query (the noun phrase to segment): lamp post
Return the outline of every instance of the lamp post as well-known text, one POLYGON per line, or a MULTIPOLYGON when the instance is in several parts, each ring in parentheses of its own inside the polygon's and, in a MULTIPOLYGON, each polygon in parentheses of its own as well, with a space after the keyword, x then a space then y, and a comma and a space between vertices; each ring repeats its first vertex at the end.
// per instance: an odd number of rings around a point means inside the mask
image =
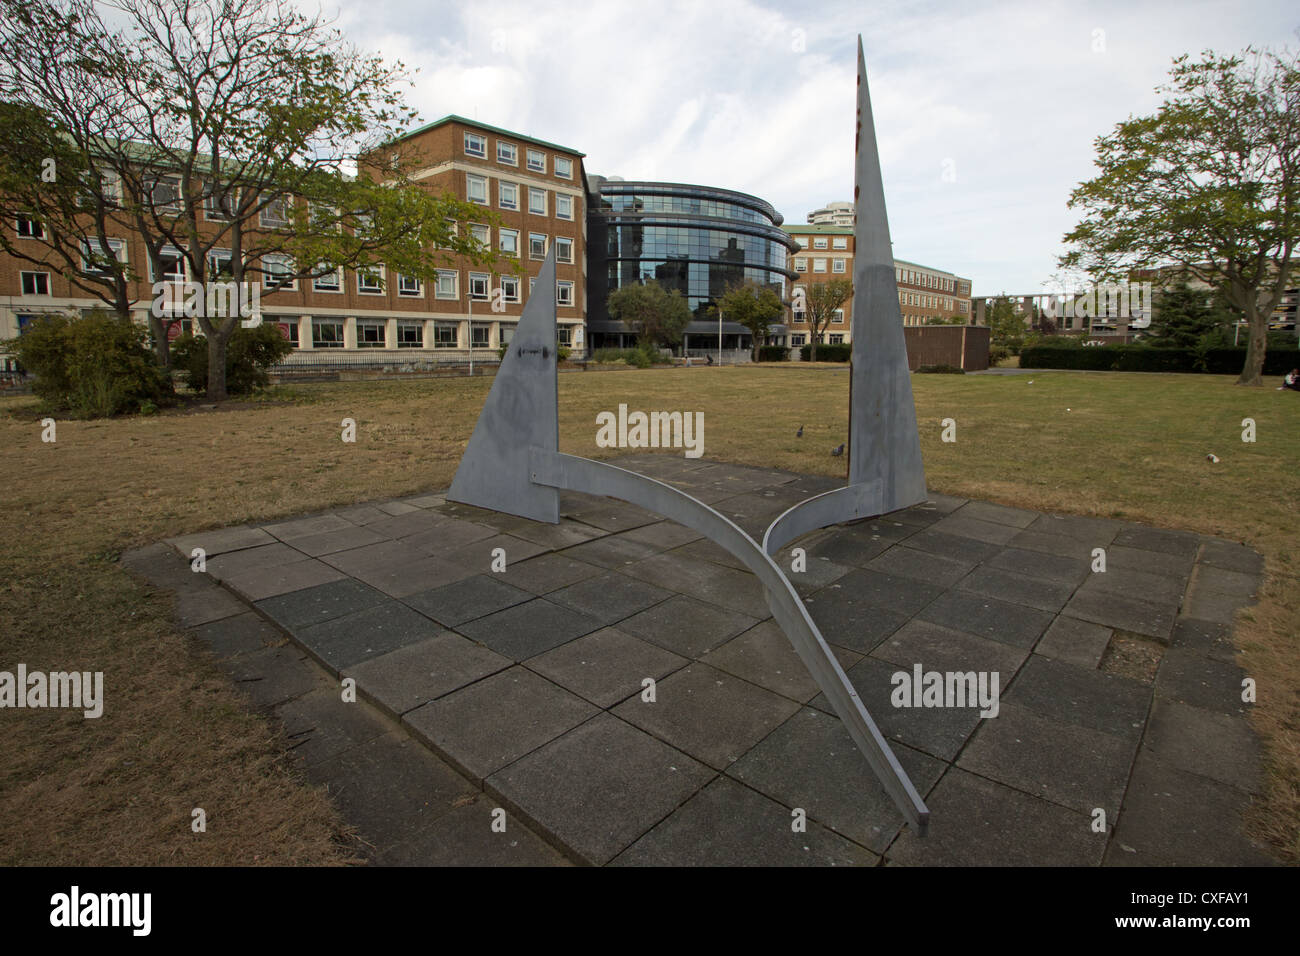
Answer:
POLYGON ((720 369, 722 365, 722 326, 723 316, 722 309, 718 308, 718 364, 720 369))
POLYGON ((473 293, 471 284, 468 299, 468 332, 469 370, 469 376, 472 377, 474 373, 473 354, 473 335, 472 312, 473 293))

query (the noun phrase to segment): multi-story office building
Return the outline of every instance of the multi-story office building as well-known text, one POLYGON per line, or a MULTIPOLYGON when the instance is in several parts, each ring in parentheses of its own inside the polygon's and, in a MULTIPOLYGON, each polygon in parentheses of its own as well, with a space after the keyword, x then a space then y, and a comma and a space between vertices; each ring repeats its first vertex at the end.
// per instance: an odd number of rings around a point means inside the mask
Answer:
MULTIPOLYGON (((558 337, 561 344, 582 350, 585 312, 586 199, 582 152, 450 115, 413 131, 383 149, 396 150, 416 166, 415 180, 440 193, 447 192, 500 214, 500 226, 474 225, 484 243, 522 262, 527 274, 481 270, 465 262, 450 262, 430 283, 382 269, 360 273, 342 269, 320 278, 277 281, 272 268, 263 278, 259 304, 263 321, 276 323, 295 346, 298 360, 313 354, 407 361, 420 357, 468 357, 470 348, 488 350, 508 342, 548 249, 556 248, 558 337)), ((35 316, 49 312, 86 311, 103 305, 64 279, 54 264, 47 267, 0 255, 0 339, 13 337, 35 316)), ((155 276, 143 239, 124 224, 109 243, 118 259, 131 264, 140 277, 134 284, 134 317, 146 323, 155 279, 185 281, 185 262, 176 250, 164 250, 160 274, 155 276)), ((38 246, 40 225, 29 220, 2 224, 38 246)), ((264 212, 259 227, 273 229, 278 221, 264 212)), ((216 229, 221 212, 214 208, 204 212, 216 229)), ((171 326, 175 336, 190 326, 187 320, 171 326)))
POLYGON ((810 212, 807 217, 808 224, 817 225, 825 225, 852 229, 855 223, 855 203, 844 201, 834 201, 829 203, 824 207, 810 212))
MULTIPOLYGON (((954 317, 969 323, 971 316, 971 281, 946 271, 896 259, 895 265, 900 307, 904 325, 924 325, 937 320, 951 321, 954 317)), ((854 254, 854 228, 829 225, 786 226, 787 231, 798 245, 792 261, 796 276, 794 289, 839 278, 852 281, 854 254)), ((851 318, 852 302, 850 298, 823 332, 823 345, 851 342, 851 318)), ((799 347, 808 343, 811 332, 808 323, 796 315, 790 326, 790 347, 799 347)))
MULTIPOLYGON (((637 182, 595 176, 589 177, 588 234, 589 327, 592 347, 631 345, 636 338, 630 329, 610 317, 605 304, 609 294, 622 286, 653 280, 684 295, 694 316, 686 331, 684 345, 687 350, 718 349, 719 321, 711 306, 731 287, 749 280, 770 287, 786 302, 789 296, 788 282, 796 275, 788 268, 788 254, 796 247, 790 236, 780 228, 783 219, 770 204, 752 195, 720 188, 657 182, 637 182)), ((749 331, 721 316, 722 349, 748 349, 749 331)), ((772 338, 784 338, 785 326, 773 327, 772 338)))

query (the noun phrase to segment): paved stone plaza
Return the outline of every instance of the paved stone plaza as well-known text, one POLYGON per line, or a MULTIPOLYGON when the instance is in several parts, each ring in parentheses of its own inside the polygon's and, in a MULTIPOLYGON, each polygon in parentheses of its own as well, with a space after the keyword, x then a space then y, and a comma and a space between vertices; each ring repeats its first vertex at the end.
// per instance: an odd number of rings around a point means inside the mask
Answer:
MULTIPOLYGON (((902 513, 817 532, 794 544, 807 550, 807 570, 789 576, 932 813, 930 835, 915 838, 773 620, 757 581, 732 556, 690 530, 618 501, 565 494, 558 526, 461 506, 429 493, 275 523, 185 536, 123 556, 124 565, 177 595, 177 614, 259 707, 273 711, 309 779, 326 785, 379 864, 452 864, 1085 865, 1237 865, 1269 862, 1242 833, 1242 814, 1260 785, 1260 762, 1230 641, 1233 613, 1253 600, 1263 563, 1252 550, 1220 539, 1093 518, 1060 517, 939 495, 902 513), (919 664, 926 670, 998 672, 1002 689, 998 717, 981 720, 977 708, 894 708, 891 676, 919 664), (207 552, 206 575, 191 572, 188 557, 196 546, 207 552), (354 677, 361 701, 344 703, 339 680, 354 677), (1095 548, 1105 548, 1107 572, 1091 571, 1095 548), (806 811, 806 832, 792 832, 793 809, 806 811), (1124 660, 1159 662, 1153 678, 1124 660), (491 829, 498 806, 506 811, 505 833, 491 829), (655 702, 642 700, 644 679, 654 679, 655 702), (495 549, 504 550, 505 572, 491 570, 495 549), (1093 831, 1098 809, 1105 811, 1106 832, 1093 831)), ((616 462, 669 482, 719 509, 755 538, 787 507, 843 481, 661 455, 616 462)))

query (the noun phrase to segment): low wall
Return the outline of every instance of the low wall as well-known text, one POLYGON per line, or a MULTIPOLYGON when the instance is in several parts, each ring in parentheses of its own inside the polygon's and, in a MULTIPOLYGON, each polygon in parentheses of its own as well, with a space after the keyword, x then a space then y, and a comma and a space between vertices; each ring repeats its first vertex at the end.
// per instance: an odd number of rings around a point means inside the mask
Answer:
POLYGON ((943 365, 961 368, 967 371, 979 371, 989 368, 989 351, 990 331, 986 326, 905 326, 904 330, 909 369, 914 371, 921 366, 943 365))

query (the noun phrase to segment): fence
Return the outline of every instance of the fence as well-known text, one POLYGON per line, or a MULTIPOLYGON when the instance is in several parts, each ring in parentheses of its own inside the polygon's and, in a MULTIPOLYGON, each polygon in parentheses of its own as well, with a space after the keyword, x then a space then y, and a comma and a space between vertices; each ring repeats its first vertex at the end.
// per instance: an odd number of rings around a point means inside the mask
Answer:
MULTIPOLYGON (((719 349, 700 349, 692 348, 685 350, 686 357, 691 358, 691 365, 712 363, 717 364, 719 360, 719 349)), ((721 363, 725 365, 736 365, 748 363, 752 361, 751 351, 747 349, 723 349, 721 353, 721 363)))

